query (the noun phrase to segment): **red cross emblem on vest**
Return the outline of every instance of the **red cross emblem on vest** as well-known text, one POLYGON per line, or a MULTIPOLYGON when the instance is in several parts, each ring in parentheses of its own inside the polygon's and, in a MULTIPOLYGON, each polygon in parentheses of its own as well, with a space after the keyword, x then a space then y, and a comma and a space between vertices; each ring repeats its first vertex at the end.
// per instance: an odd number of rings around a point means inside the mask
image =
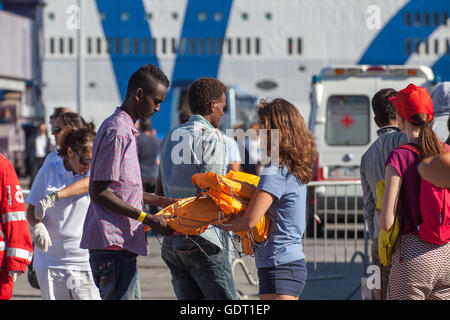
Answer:
POLYGON ((353 118, 351 118, 348 114, 343 118, 340 122, 347 128, 348 128, 355 122, 353 118))

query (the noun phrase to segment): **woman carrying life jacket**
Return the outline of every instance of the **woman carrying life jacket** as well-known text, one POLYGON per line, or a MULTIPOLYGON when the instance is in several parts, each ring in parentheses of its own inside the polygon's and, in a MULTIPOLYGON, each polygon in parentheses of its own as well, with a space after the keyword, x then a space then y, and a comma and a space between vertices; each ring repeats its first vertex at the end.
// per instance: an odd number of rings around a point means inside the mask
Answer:
MULTIPOLYGON (((429 125, 433 118, 433 104, 427 89, 410 84, 408 87, 398 92, 396 96, 390 99, 397 112, 397 119, 400 130, 407 136, 408 145, 396 148, 390 153, 386 162, 385 177, 385 187, 382 210, 376 213, 377 222, 383 230, 389 230, 394 222, 395 212, 398 216, 400 225, 400 232, 394 248, 391 271, 389 281, 387 299, 404 300, 423 300, 450 299, 450 243, 440 244, 434 244, 423 240, 419 228, 423 222, 420 205, 421 179, 418 172, 417 167, 422 159, 443 153, 449 146, 441 142, 429 125)), ((423 207, 428 205, 423 203, 423 207)))
POLYGON ((305 285, 307 273, 302 244, 302 239, 305 228, 306 184, 311 180, 313 173, 312 167, 317 156, 317 152, 313 134, 307 129, 304 119, 295 106, 283 99, 276 99, 267 103, 262 101, 257 111, 260 123, 260 128, 267 131, 267 154, 270 154, 271 164, 265 166, 262 171, 259 183, 245 211, 229 221, 223 226, 224 230, 237 232, 244 231, 254 227, 266 213, 270 221, 267 242, 255 248, 255 262, 258 270, 260 299, 287 299, 294 300, 298 299, 305 285))

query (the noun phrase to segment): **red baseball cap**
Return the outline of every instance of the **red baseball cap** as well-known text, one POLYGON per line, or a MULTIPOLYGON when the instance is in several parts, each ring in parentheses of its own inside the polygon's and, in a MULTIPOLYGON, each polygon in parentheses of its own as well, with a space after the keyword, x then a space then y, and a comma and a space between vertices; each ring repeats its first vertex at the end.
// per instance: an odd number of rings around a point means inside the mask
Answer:
POLYGON ((394 97, 390 97, 389 100, 393 105, 398 113, 405 119, 413 123, 419 124, 411 118, 416 114, 422 113, 427 114, 427 123, 431 121, 433 117, 433 103, 431 97, 426 88, 422 87, 415 86, 414 84, 409 84, 406 88, 399 91, 394 97))

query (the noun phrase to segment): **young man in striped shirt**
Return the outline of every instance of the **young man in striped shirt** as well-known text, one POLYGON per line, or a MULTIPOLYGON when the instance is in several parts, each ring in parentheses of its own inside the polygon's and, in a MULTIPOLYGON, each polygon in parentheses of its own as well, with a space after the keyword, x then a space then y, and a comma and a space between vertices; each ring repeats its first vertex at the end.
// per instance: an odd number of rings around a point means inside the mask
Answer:
POLYGON ((135 124, 138 119, 148 119, 159 109, 167 94, 169 81, 164 73, 155 65, 145 65, 135 72, 129 79, 126 98, 122 105, 108 118, 101 125, 94 140, 89 190, 91 201, 85 220, 80 247, 90 249, 90 265, 102 299, 141 299, 136 257, 140 255, 147 255, 149 251, 146 238, 145 227, 149 226, 156 232, 166 235, 172 234, 172 229, 168 226, 164 217, 147 214, 143 211, 144 203, 155 206, 164 207, 176 201, 176 199, 170 199, 143 192, 140 170, 136 147, 135 124))

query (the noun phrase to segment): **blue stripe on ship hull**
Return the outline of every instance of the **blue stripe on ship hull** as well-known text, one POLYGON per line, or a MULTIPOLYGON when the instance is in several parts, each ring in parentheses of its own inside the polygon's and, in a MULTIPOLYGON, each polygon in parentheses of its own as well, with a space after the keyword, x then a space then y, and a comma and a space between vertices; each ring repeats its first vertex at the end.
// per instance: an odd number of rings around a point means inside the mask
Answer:
MULTIPOLYGON (((217 77, 221 59, 221 51, 218 50, 218 39, 224 39, 226 32, 232 4, 232 0, 215 1, 205 0, 190 0, 187 5, 180 39, 184 39, 186 45, 184 54, 178 51, 173 73, 171 77, 171 88, 180 84, 187 85, 197 78, 206 76, 215 78, 217 77), (208 43, 209 39, 213 39, 214 47, 212 54, 208 52, 208 43), (191 53, 190 39, 194 39, 195 43, 195 50, 191 53), (203 53, 200 52, 199 43, 199 39, 203 39, 203 53), (213 17, 218 13, 222 14, 221 20, 217 21, 213 17), (202 14, 205 20, 199 19, 199 14, 202 14)), ((172 90, 170 90, 158 113, 154 115, 154 123, 158 133, 162 135, 167 134, 168 128, 156 125, 167 122, 165 121, 170 118, 170 106, 172 95, 172 90)), ((179 40, 177 48, 179 48, 181 40, 179 40)))
MULTIPOLYGON (((447 12, 449 5, 447 0, 411 0, 400 10, 386 24, 369 46, 358 63, 361 64, 405 64, 410 56, 414 51, 414 43, 415 39, 423 40, 428 38, 435 30, 443 24, 442 13, 447 12), (423 26, 423 15, 426 11, 430 14, 430 19, 429 26, 423 26), (420 26, 414 26, 415 16, 416 12, 421 14, 421 21, 420 26), (411 13, 411 26, 407 26, 405 20, 406 13, 411 13), (409 55, 406 50, 406 40, 411 39, 411 52, 409 55), (439 25, 435 25, 433 19, 433 13, 439 13, 439 25)), ((448 56, 443 56, 432 67, 434 72, 442 77, 442 80, 450 80, 450 61, 448 56)))

